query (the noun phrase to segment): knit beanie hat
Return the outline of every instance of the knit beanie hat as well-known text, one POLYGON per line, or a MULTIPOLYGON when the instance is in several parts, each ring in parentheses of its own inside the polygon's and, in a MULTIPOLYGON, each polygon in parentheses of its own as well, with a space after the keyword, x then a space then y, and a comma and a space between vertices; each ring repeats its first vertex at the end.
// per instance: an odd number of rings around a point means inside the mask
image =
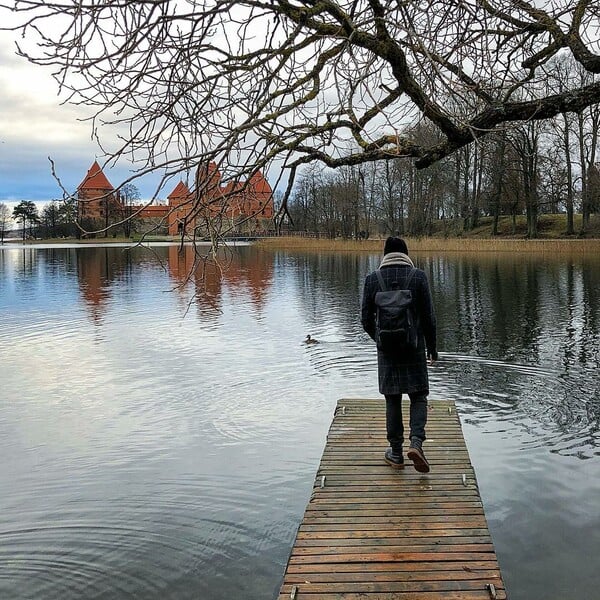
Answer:
POLYGON ((384 248, 384 255, 393 252, 399 252, 408 255, 408 249, 405 241, 398 237, 393 237, 389 236, 386 240, 384 248))

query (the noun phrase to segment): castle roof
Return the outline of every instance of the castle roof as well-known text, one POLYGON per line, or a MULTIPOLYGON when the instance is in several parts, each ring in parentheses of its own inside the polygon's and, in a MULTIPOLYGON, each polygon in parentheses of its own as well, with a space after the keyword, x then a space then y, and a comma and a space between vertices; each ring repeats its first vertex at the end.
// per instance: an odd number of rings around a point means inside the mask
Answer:
POLYGON ((257 171, 250 179, 250 185, 256 192, 270 195, 272 193, 272 189, 267 181, 261 171, 257 171))
POLYGON ((104 174, 100 166, 96 160, 89 169, 84 179, 78 187, 77 190, 88 189, 111 191, 114 189, 112 185, 104 174))
POLYGON ((179 182, 173 190, 168 196, 168 198, 187 198, 191 193, 187 185, 181 180, 179 182))
POLYGON ((243 191, 244 187, 243 183, 231 181, 228 181, 224 187, 223 188, 223 194, 231 194, 232 192, 243 191))

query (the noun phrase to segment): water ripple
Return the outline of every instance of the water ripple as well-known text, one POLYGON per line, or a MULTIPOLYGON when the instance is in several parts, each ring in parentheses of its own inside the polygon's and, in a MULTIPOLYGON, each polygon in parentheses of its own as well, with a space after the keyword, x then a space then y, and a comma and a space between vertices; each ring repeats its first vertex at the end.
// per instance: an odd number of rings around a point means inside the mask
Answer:
MULTIPOLYGON (((153 255, 101 248, 2 251, 0 299, 0 378, 3 394, 0 406, 0 487, 0 598, 61 599, 178 598, 275 598, 294 535, 310 493, 336 400, 342 397, 378 397, 375 347, 360 327, 359 306, 363 277, 379 258, 366 256, 262 254, 250 249, 233 257, 225 276, 179 287, 191 255, 159 247, 160 263, 153 255), (310 347, 301 343, 309 332, 321 342, 310 347)), ((431 398, 453 399, 457 404, 501 563, 514 599, 535 597, 541 589, 559 590, 563 600, 593 597, 585 566, 600 547, 597 499, 599 495, 600 345, 599 269, 561 263, 417 257, 430 274, 438 314, 440 359, 430 371, 431 398)))

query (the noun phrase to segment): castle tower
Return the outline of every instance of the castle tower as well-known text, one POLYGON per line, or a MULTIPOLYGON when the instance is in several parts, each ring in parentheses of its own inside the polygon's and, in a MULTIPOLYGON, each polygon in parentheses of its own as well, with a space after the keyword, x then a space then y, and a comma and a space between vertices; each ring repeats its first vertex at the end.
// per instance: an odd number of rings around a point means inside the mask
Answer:
POLYGON ((105 175, 97 161, 94 161, 83 180, 77 188, 78 206, 78 220, 82 221, 86 219, 107 221, 110 213, 114 209, 117 202, 115 195, 114 188, 105 175))
POLYGON ((192 195, 187 185, 181 180, 167 197, 169 206, 168 221, 168 235, 175 236, 182 234, 184 226, 187 234, 193 232, 195 224, 188 216, 192 210, 193 206, 193 202, 192 195))
POLYGON ((248 182, 229 181, 223 186, 223 179, 215 162, 205 164, 199 171, 195 183, 195 192, 192 192, 186 183, 180 181, 168 196, 168 209, 167 222, 169 236, 177 236, 182 234, 191 235, 195 232, 199 235, 205 235, 205 219, 228 219, 235 233, 237 227, 236 223, 252 215, 252 218, 243 229, 255 231, 263 230, 269 227, 268 220, 272 219, 274 212, 272 189, 261 171, 254 174, 248 182))
POLYGON ((274 213, 273 196, 272 189, 260 170, 251 177, 248 186, 248 199, 247 214, 251 214, 258 213, 257 217, 264 219, 272 219, 274 213))

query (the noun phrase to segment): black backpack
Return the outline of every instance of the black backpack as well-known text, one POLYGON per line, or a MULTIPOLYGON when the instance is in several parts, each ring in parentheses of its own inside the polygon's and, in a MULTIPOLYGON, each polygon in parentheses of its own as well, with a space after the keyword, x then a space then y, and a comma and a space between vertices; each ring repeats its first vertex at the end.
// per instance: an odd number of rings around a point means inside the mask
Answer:
POLYGON ((412 268, 407 278, 404 289, 388 290, 379 269, 376 273, 381 290, 375 293, 376 317, 376 343, 378 348, 385 352, 403 352, 417 349, 418 337, 417 318, 414 311, 412 292, 408 288, 416 269, 412 268))

